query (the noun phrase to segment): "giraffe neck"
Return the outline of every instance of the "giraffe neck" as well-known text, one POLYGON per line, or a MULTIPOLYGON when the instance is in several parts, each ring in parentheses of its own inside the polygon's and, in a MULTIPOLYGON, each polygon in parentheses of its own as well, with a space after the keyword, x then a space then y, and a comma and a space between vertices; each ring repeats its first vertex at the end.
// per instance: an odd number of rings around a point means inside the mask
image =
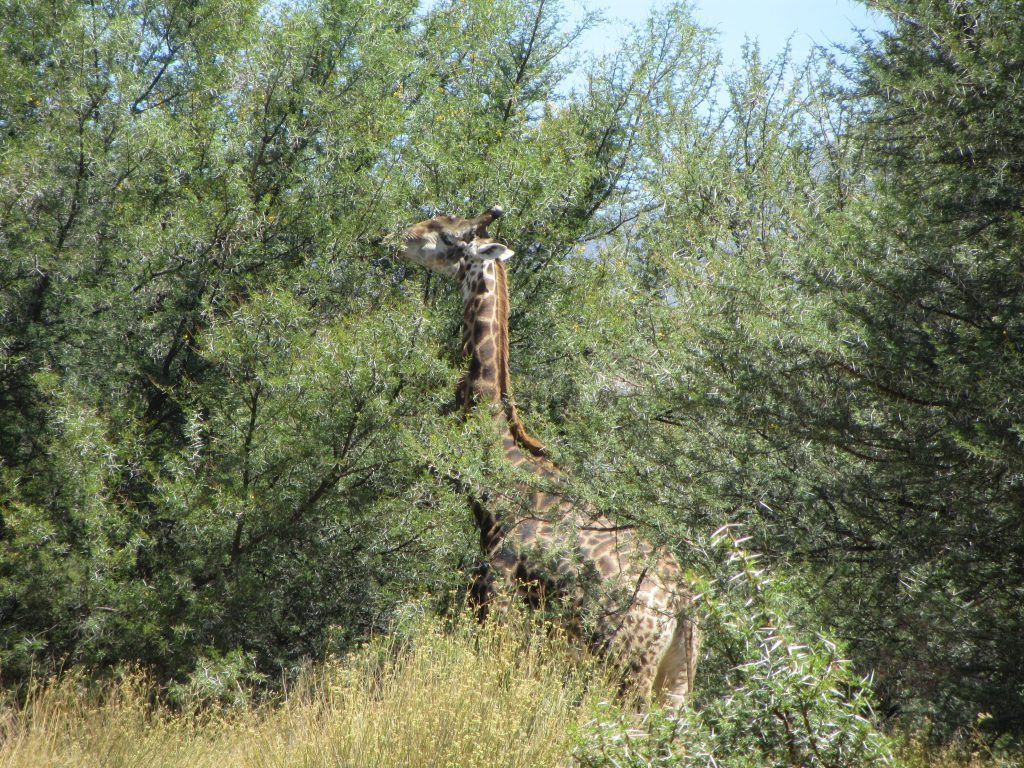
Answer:
MULTIPOLYGON (((488 407, 503 422, 503 426, 512 438, 512 449, 521 448, 534 456, 545 456, 544 450, 538 441, 527 433, 519 417, 511 392, 509 366, 509 346, 508 321, 509 307, 507 277, 504 265, 500 261, 488 260, 481 262, 473 262, 460 268, 460 284, 464 303, 463 352, 469 361, 469 366, 460 384, 459 393, 463 408, 468 412, 478 406, 488 407)), ((506 440, 506 453, 519 453, 510 449, 506 440)))

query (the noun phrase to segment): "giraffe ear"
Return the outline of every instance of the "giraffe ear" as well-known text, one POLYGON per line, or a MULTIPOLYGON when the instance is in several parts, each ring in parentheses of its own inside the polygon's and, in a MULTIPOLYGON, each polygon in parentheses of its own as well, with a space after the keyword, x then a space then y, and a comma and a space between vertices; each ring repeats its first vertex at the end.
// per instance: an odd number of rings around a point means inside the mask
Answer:
POLYGON ((499 243, 488 243, 478 247, 477 253, 480 258, 492 260, 506 261, 514 255, 514 251, 499 243))

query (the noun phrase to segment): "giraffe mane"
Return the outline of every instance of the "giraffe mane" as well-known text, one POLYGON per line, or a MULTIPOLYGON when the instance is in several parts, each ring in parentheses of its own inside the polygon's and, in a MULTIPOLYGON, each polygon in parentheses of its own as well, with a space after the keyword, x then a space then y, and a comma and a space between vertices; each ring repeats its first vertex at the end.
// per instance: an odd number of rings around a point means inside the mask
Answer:
POLYGON ((498 360, 502 399, 506 413, 510 431, 518 445, 536 457, 546 457, 547 453, 541 442, 528 433, 519 415, 511 390, 511 382, 509 366, 509 334, 508 330, 509 298, 506 268, 502 262, 494 261, 498 307, 497 306, 498 336, 498 360))

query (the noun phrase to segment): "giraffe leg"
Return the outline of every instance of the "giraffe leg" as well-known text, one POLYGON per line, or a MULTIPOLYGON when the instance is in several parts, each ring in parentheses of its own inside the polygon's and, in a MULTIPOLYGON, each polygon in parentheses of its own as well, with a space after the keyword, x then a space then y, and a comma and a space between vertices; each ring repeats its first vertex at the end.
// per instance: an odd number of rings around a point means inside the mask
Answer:
POLYGON ((620 671, 620 698, 639 710, 646 709, 655 689, 658 661, 662 657, 664 641, 659 642, 661 635, 657 621, 642 604, 633 604, 629 608, 618 629, 612 647, 611 655, 620 671))
POLYGON ((647 708, 650 701, 655 680, 656 667, 649 653, 641 653, 628 661, 625 666, 620 684, 620 698, 628 702, 636 709, 641 711, 647 708))
POLYGON ((677 709, 681 707, 692 692, 699 645, 699 637, 697 627, 692 617, 680 613, 676 618, 671 640, 659 663, 655 683, 654 692, 659 701, 669 709, 677 709))
POLYGON ((469 603, 476 615, 479 622, 485 621, 494 591, 493 577, 489 563, 484 562, 475 568, 472 575, 469 592, 469 603))
POLYGON ((502 568, 496 568, 490 563, 484 562, 475 571, 470 588, 470 601, 475 610, 478 620, 484 622, 489 616, 504 617, 509 611, 515 588, 511 575, 502 568))

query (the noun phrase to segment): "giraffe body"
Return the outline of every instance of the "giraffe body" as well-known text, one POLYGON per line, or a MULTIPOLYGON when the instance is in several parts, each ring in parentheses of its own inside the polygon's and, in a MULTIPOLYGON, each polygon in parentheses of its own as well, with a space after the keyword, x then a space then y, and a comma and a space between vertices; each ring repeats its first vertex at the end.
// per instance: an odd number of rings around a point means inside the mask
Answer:
POLYGON ((503 610, 515 593, 535 604, 556 603, 568 620, 568 630, 607 657, 621 674, 623 697, 647 700, 652 694, 671 707, 680 705, 692 689, 699 642, 690 593, 677 560, 669 553, 658 553, 629 526, 616 525, 587 502, 568 495, 563 475, 548 457, 540 443, 525 431, 511 396, 508 362, 508 288, 504 263, 514 252, 486 237, 486 226, 502 213, 495 207, 476 218, 437 217, 407 229, 404 257, 458 280, 464 304, 463 351, 470 364, 459 384, 459 399, 464 409, 487 408, 497 423, 506 460, 531 477, 518 484, 515 499, 488 496, 471 500, 487 565, 474 584, 473 594, 483 613, 503 610))

